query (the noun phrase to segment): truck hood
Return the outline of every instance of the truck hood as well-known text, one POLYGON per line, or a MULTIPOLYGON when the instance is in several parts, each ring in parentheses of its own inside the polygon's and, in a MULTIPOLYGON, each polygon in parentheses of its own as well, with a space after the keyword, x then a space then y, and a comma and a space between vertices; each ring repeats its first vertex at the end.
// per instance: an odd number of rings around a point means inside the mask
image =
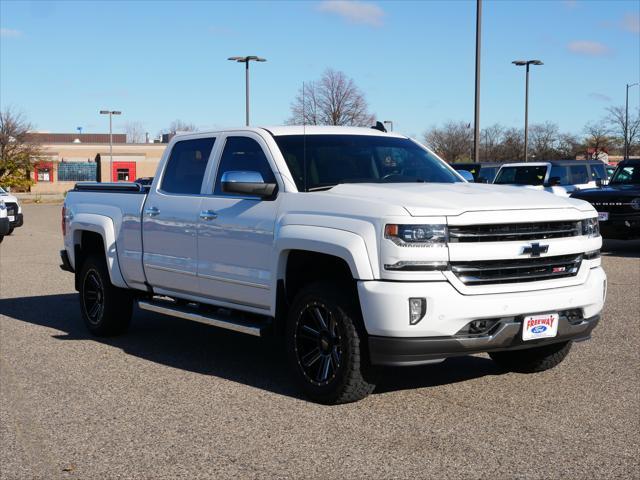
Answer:
POLYGON ((487 184, 461 183, 421 183, 361 184, 339 184, 325 193, 335 196, 364 199, 375 199, 389 204, 402 206, 413 216, 459 215, 465 212, 476 211, 550 209, 573 208, 584 211, 592 210, 591 205, 586 202, 574 199, 563 198, 546 192, 516 187, 487 184))

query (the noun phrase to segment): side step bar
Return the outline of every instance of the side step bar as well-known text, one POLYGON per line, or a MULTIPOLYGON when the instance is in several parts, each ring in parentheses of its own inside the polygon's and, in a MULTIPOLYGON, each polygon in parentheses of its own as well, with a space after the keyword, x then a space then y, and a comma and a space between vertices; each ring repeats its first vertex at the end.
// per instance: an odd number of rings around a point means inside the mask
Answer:
POLYGON ((242 333, 260 337, 265 336, 266 330, 269 325, 268 323, 250 322, 240 321, 227 316, 217 315, 213 312, 197 312, 194 308, 176 306, 167 302, 156 302, 144 300, 139 300, 138 305, 140 309, 197 322, 242 333))

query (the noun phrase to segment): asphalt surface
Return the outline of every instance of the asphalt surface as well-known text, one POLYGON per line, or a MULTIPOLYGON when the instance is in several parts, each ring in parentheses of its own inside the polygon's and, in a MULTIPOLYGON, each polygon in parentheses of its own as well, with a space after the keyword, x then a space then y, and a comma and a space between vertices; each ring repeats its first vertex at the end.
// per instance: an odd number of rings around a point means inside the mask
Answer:
POLYGON ((108 341, 89 337, 82 325, 72 275, 58 269, 61 242, 59 205, 26 205, 25 224, 0 245, 0 479, 303 478, 640 478, 640 242, 609 242, 603 262, 610 281, 604 319, 590 341, 576 344, 569 356, 557 369, 534 375, 503 373, 485 356, 460 357, 433 366, 386 370, 376 393, 358 403, 332 407, 316 405, 301 397, 287 374, 285 362, 275 343, 171 318, 137 311, 129 334, 108 341))

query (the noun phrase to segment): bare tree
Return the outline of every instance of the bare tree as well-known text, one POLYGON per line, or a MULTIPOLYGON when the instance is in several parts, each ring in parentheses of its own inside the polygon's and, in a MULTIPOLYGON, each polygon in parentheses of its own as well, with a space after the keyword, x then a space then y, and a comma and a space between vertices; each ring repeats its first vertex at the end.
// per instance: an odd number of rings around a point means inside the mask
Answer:
POLYGON ((557 147, 557 155, 559 159, 574 159, 580 154, 585 151, 584 145, 576 135, 568 133, 563 133, 559 135, 557 147))
POLYGON ((524 134, 523 130, 516 128, 509 128, 504 131, 500 152, 500 161, 519 161, 524 159, 524 134))
POLYGON ((494 124, 494 125, 487 127, 481 131, 481 136, 480 141, 483 161, 499 161, 500 158, 501 145, 503 138, 505 128, 498 124, 494 124))
POLYGON ((126 122, 123 129, 127 136, 127 143, 144 143, 146 138, 146 132, 144 126, 141 122, 136 121, 134 122, 126 122))
POLYGON ((363 92, 357 87, 352 79, 346 76, 343 72, 327 69, 319 80, 305 83, 298 93, 291 105, 291 116, 287 123, 297 125, 305 124, 312 125, 372 126, 376 118, 368 110, 368 104, 363 92))
MULTIPOLYGON (((618 143, 624 148, 624 140, 626 112, 624 106, 608 107, 607 110, 608 114, 604 120, 608 125, 611 134, 616 137, 618 143)), ((628 139, 630 151, 638 144, 640 143, 640 109, 635 112, 631 112, 628 121, 628 139)))
POLYGON ((530 151, 533 157, 538 160, 552 160, 557 159, 558 155, 559 128, 556 124, 549 122, 542 124, 534 124, 529 128, 530 144, 530 151))
POLYGON ((193 132, 197 131, 197 127, 192 123, 185 122, 178 119, 171 122, 168 129, 164 129, 162 133, 166 133, 175 134, 178 132, 193 132))
POLYGON ((427 145, 448 162, 466 161, 471 159, 471 152, 473 145, 473 132, 468 123, 448 121, 441 128, 433 127, 424 133, 424 139, 427 145))
POLYGON ((587 153, 594 159, 601 159, 602 153, 608 153, 608 148, 611 143, 610 130, 605 126, 603 122, 593 122, 586 125, 585 124, 584 131, 586 135, 585 142, 587 148, 592 151, 587 153))
POLYGON ((0 184, 24 188, 28 187, 31 183, 29 175, 34 163, 41 157, 43 153, 39 145, 33 141, 29 133, 32 127, 22 114, 9 108, 0 112, 0 184))

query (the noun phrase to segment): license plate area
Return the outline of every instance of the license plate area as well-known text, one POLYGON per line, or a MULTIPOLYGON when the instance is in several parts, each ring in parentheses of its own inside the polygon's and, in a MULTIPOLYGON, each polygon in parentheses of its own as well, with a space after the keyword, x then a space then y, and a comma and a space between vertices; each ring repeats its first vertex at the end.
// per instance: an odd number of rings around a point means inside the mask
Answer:
POLYGON ((601 221, 607 221, 609 218, 609 212, 598 212, 598 220, 601 221))
POLYGON ((523 320, 522 336, 522 340, 527 341, 545 338, 551 338, 556 337, 558 328, 559 318, 559 313, 547 313, 545 314, 541 314, 525 316, 523 320))
POLYGON ((14 222, 15 220, 15 216, 8 216, 8 218, 10 222, 14 222))

